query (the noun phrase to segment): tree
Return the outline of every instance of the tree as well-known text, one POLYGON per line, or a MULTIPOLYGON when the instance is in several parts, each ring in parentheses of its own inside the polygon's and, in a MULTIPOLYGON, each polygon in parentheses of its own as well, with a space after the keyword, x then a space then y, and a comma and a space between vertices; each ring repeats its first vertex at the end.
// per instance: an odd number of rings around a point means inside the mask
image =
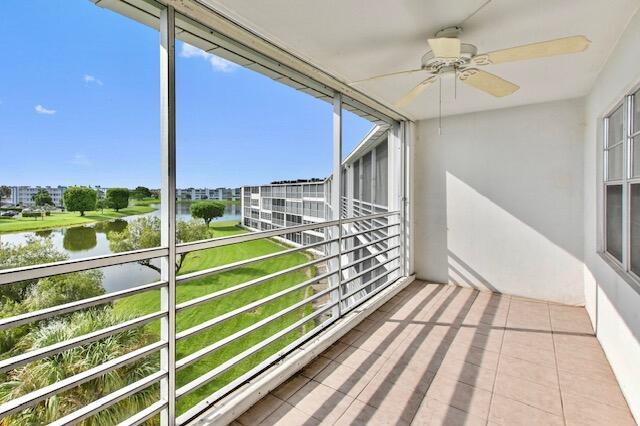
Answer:
POLYGON ((152 193, 149 188, 141 186, 137 186, 132 192, 132 198, 140 199, 152 197, 152 193))
POLYGON ((39 189, 36 194, 32 197, 32 201, 34 201, 35 205, 38 206, 53 205, 53 201, 51 196, 49 192, 45 189, 39 189))
POLYGON ((10 187, 9 187, 5 185, 1 185, 0 188, 0 202, 3 198, 7 198, 10 197, 12 192, 10 187))
POLYGON ((96 202, 96 209, 101 211, 101 213, 104 213, 104 208, 106 207, 106 203, 104 199, 98 199, 96 202))
POLYGON ((217 201, 200 201, 192 204, 191 203, 190 210, 192 217, 203 219, 208 228, 211 221, 215 218, 223 216, 225 209, 225 204, 221 202, 217 201))
POLYGON ((126 188, 111 188, 107 190, 105 199, 107 207, 114 209, 116 212, 123 208, 127 208, 129 201, 129 190, 126 188))
MULTIPOLYGON (((158 247, 160 244, 160 219, 156 217, 142 217, 131 221, 123 231, 119 232, 109 232, 107 236, 109 241, 110 249, 114 252, 120 252, 158 247)), ((208 226, 198 221, 193 220, 191 221, 177 221, 176 238, 178 243, 188 242, 206 239, 210 237, 208 226)), ((176 263, 177 272, 181 268, 187 254, 177 256, 176 263)), ((144 260, 138 263, 158 271, 160 269, 149 260, 144 260)))
MULTIPOLYGON (((54 248, 51 238, 41 238, 33 236, 27 238, 26 243, 20 244, 0 243, 0 269, 7 269, 45 263, 67 260, 68 256, 54 248)), ((34 279, 0 286, 0 305, 6 300, 11 300, 15 302, 21 303, 25 297, 31 293, 38 281, 34 279)))
POLYGON ((84 212, 96 209, 97 195, 96 191, 90 188, 82 186, 72 186, 65 191, 63 197, 65 206, 68 211, 79 211, 81 216, 84 216, 84 212))

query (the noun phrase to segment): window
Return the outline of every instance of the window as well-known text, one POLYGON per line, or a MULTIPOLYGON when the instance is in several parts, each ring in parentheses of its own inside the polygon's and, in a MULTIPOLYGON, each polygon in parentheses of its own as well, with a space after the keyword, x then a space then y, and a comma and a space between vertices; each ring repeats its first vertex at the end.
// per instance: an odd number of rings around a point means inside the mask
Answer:
POLYGON ((640 277, 640 149, 637 145, 640 141, 640 109, 636 101, 640 91, 636 92, 625 97, 619 106, 604 119, 604 142, 603 146, 604 154, 604 251, 616 260, 626 270, 640 277))

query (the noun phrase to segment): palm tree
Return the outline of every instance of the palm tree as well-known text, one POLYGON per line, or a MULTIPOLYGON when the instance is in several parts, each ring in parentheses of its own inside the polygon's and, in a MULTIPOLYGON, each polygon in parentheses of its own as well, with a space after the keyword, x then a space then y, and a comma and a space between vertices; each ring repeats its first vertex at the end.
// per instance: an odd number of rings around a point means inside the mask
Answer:
MULTIPOLYGON (((102 364, 112 359, 130 352, 158 339, 148 328, 142 327, 123 332, 90 344, 69 350, 59 354, 33 362, 10 372, 0 379, 0 402, 6 402, 33 391, 102 364)), ((21 412, 0 420, 0 425, 22 426, 47 424, 129 384, 148 376, 159 369, 159 356, 156 354, 122 367, 72 389, 52 397, 21 412)), ((35 328, 21 339, 13 349, 20 353, 37 349, 100 329, 118 324, 129 319, 117 314, 111 306, 71 314, 60 320, 51 322, 40 328, 35 328)), ((159 393, 158 386, 153 386, 116 404, 96 415, 83 421, 84 425, 99 426, 116 424, 157 401, 159 393)))

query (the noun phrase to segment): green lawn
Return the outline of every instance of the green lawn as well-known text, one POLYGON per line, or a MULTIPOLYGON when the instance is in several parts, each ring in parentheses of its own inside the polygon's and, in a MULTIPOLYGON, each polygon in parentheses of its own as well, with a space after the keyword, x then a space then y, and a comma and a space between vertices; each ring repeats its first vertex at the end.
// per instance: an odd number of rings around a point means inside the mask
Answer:
MULTIPOLYGON (((181 312, 177 315, 177 326, 178 332, 191 327, 301 282, 315 274, 315 268, 308 268, 269 281, 263 284, 181 312)), ((311 257, 304 253, 294 253, 202 279, 179 285, 176 296, 178 303, 201 296, 308 261, 311 257)), ((250 312, 238 316, 218 326, 178 342, 177 349, 177 360, 246 327, 295 303, 312 294, 312 288, 308 287, 290 294, 250 312)), ((307 305, 234 342, 177 373, 177 383, 179 387, 197 378, 230 358, 298 320, 312 311, 312 306, 307 305)), ((283 250, 285 246, 272 240, 259 240, 190 253, 184 262, 180 274, 191 272, 283 250)), ((305 329, 294 332, 246 360, 219 377, 178 401, 178 408, 181 413, 256 365, 259 361, 267 357, 297 338, 314 325, 309 323, 305 329)), ((122 313, 137 316, 159 310, 159 292, 155 291, 130 297, 117 302, 114 307, 122 313)), ((212 234, 216 237, 231 235, 245 232, 234 222, 212 222, 212 234)), ((158 331, 159 324, 153 324, 154 329, 158 331)))
POLYGON ((16 218, 0 220, 0 234, 7 233, 50 229, 84 224, 110 220, 133 215, 148 213, 155 210, 152 206, 137 205, 122 209, 118 213, 110 209, 105 209, 104 212, 96 211, 86 212, 84 217, 77 212, 52 212, 50 216, 46 216, 43 218, 24 218, 20 217, 16 218))
POLYGON ((150 198, 145 198, 137 200, 133 200, 135 201, 133 202, 135 206, 149 206, 155 204, 160 204, 160 199, 158 198, 148 197, 150 198))

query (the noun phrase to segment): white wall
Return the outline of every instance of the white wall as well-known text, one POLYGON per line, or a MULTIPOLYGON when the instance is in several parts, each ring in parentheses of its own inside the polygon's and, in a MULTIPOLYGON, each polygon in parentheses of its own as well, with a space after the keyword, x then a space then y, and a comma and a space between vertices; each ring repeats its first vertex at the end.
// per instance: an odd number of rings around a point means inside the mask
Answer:
POLYGON ((586 99, 585 112, 586 121, 584 163, 584 245, 586 306, 602 346, 610 362, 636 420, 640 423, 640 294, 611 266, 598 253, 598 220, 602 196, 600 186, 602 170, 600 166, 602 159, 601 153, 602 137, 601 121, 606 112, 640 81, 640 13, 634 16, 600 74, 591 92, 586 99))
POLYGON ((580 99, 547 103, 447 117, 443 119, 442 135, 438 135, 437 120, 418 121, 415 154, 415 266, 418 277, 429 281, 470 286, 510 294, 571 304, 584 304, 583 269, 583 103, 580 99))

